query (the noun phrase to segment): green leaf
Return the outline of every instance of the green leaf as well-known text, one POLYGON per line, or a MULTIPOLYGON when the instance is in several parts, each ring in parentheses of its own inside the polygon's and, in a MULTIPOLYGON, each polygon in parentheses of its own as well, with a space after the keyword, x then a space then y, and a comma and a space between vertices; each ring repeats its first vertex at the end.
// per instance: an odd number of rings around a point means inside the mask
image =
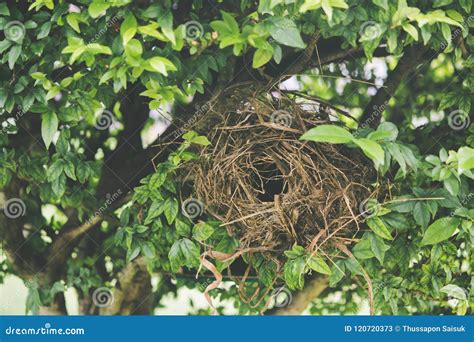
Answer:
POLYGON ((343 128, 335 125, 321 125, 311 129, 300 137, 300 140, 308 140, 318 142, 324 142, 331 143, 335 144, 348 143, 354 140, 353 136, 350 132, 343 128))
POLYGON ((63 174, 60 175, 60 176, 52 180, 52 189, 55 195, 60 199, 65 192, 66 188, 66 176, 63 174))
POLYGON ((374 234, 370 234, 370 243, 371 249, 375 256, 380 262, 382 264, 383 264, 385 253, 391 247, 384 243, 383 239, 379 237, 380 236, 374 234))
POLYGON ((93 18, 96 18, 109 8, 111 5, 112 4, 101 0, 94 0, 89 6, 88 11, 89 15, 93 18))
POLYGON ((381 218, 377 217, 371 217, 367 219, 367 224, 372 231, 378 235, 385 239, 392 240, 393 240, 393 238, 390 233, 390 232, 381 218))
POLYGON ((458 167, 460 171, 460 172, 465 171, 467 171, 474 168, 474 149, 469 147, 461 147, 458 151, 457 155, 458 159, 458 167))
POLYGON ((257 49, 254 54, 253 58, 252 67, 256 69, 264 65, 270 61, 272 59, 273 53, 271 50, 263 49, 257 49))
POLYGON ((163 201, 153 201, 148 211, 147 216, 144 222, 145 226, 151 223, 157 217, 162 214, 165 208, 163 201))
POLYGON ((172 224, 176 218, 179 210, 179 206, 178 202, 176 198, 169 198, 165 201, 164 206, 164 213, 167 220, 168 224, 172 224))
MULTIPOLYGON (((206 136, 196 135, 198 136, 193 136, 192 138, 188 139, 189 142, 194 144, 206 146, 210 145, 211 143, 207 138, 206 136)), ((183 137, 184 139, 184 134, 183 137)))
POLYGON ((22 46, 20 45, 14 45, 10 50, 8 56, 8 64, 10 69, 12 70, 21 53, 22 49, 22 46))
POLYGON ((177 232, 180 236, 185 237, 189 236, 191 232, 191 226, 178 218, 175 220, 175 224, 176 230, 177 232))
POLYGON ((308 267, 313 270, 317 272, 322 274, 331 275, 331 270, 325 261, 320 257, 316 255, 313 255, 308 257, 307 262, 308 267))
POLYGON ((380 124, 377 129, 376 131, 370 133, 367 137, 368 139, 376 141, 395 141, 398 135, 398 130, 397 126, 390 122, 385 122, 381 124, 380 124))
POLYGON ((434 223, 429 226, 424 234, 421 244, 422 246, 435 244, 450 238, 458 227, 461 221, 461 219, 454 217, 445 217, 435 221, 434 223))
POLYGON ((156 56, 148 60, 149 63, 153 70, 154 70, 166 76, 168 75, 167 71, 169 70, 172 71, 176 71, 177 70, 173 63, 167 59, 163 57, 156 56))
POLYGON ((259 269, 258 268, 259 281, 264 285, 268 287, 271 286, 276 276, 276 272, 277 266, 273 261, 269 260, 269 261, 263 263, 259 269))
POLYGON ((331 268, 331 275, 329 278, 329 285, 330 287, 334 287, 336 285, 344 278, 345 274, 345 264, 343 260, 337 260, 333 265, 331 268))
POLYGON ((297 27, 295 23, 290 19, 281 17, 271 17, 268 19, 271 25, 269 25, 269 32, 274 39, 279 43, 285 45, 297 48, 305 48, 306 46, 301 37, 300 32, 297 27))
POLYGON ((441 292, 448 294, 448 296, 461 300, 466 300, 467 298, 466 293, 467 292, 458 286, 453 284, 448 284, 440 289, 440 293, 441 292))
POLYGON ((48 181, 52 182, 55 179, 59 178, 59 177, 63 172, 65 164, 66 163, 62 160, 61 159, 57 160, 48 168, 47 173, 47 177, 48 181))
POLYGON ((41 134, 47 150, 49 147, 55 135, 58 130, 58 126, 59 124, 58 119, 55 113, 53 112, 48 112, 44 114, 43 113, 42 118, 41 134))
POLYGON ((5 16, 10 16, 10 12, 8 7, 6 3, 1 3, 0 6, 0 15, 5 16))
POLYGON ((130 11, 126 16, 120 28, 120 33, 123 41, 123 45, 126 46, 129 41, 134 37, 137 31, 137 22, 135 17, 130 11))
POLYGON ((173 272, 177 272, 181 266, 194 267, 199 265, 200 250, 198 246, 186 237, 175 242, 168 253, 168 257, 170 261, 171 267, 173 272))
POLYGON ((49 34, 51 29, 52 24, 51 21, 46 21, 41 27, 37 36, 37 39, 40 40, 44 38, 48 37, 49 34))
POLYGON ((156 250, 153 244, 149 241, 146 241, 141 247, 142 252, 145 257, 151 259, 155 258, 156 254, 156 250))
POLYGON ((298 289, 302 289, 304 285, 304 272, 306 265, 304 257, 298 257, 298 258, 287 261, 284 266, 284 278, 287 285, 291 290, 298 289))
POLYGON ((69 25, 78 33, 80 33, 80 29, 78 21, 79 14, 77 13, 71 13, 66 16, 66 20, 69 25))
POLYGON ((389 0, 372 0, 373 3, 387 11, 389 10, 388 1, 389 0))
POLYGON ((126 258, 128 262, 132 261, 133 260, 139 255, 140 251, 140 246, 135 246, 132 250, 128 250, 127 253, 127 258, 126 258))
POLYGON ((402 26, 403 30, 407 32, 415 41, 418 41, 419 37, 417 29, 412 25, 408 23, 403 23, 402 26))
POLYGON ((293 249, 284 251, 285 256, 289 258, 290 259, 295 259, 304 255, 305 254, 305 250, 304 247, 300 246, 295 244, 292 248, 293 249))
POLYGON ((355 139, 354 142, 357 145, 362 149, 363 153, 373 161, 374 161, 376 165, 384 165, 385 160, 385 156, 384 151, 381 146, 376 142, 365 138, 361 138, 359 139, 355 139))
POLYGON ((67 177, 71 178, 72 180, 76 180, 75 170, 74 165, 71 161, 66 161, 65 164, 64 171, 67 177))
POLYGON ((361 240, 353 247, 352 252, 356 258, 361 260, 373 258, 375 255, 372 250, 370 241, 365 238, 361 240))
POLYGON ((80 183, 84 183, 87 179, 89 176, 89 169, 86 163, 82 162, 78 165, 76 172, 77 177, 80 183))
POLYGON ((233 17, 232 15, 226 12, 222 11, 221 12, 224 22, 230 30, 232 33, 237 34, 240 32, 238 23, 237 22, 233 17))
POLYGON ((210 225, 204 222, 198 222, 193 228, 193 238, 201 242, 207 240, 214 232, 214 228, 210 225))
POLYGON ((413 216, 415 220, 416 223, 424 228, 427 227, 428 224, 430 220, 430 213, 428 205, 425 203, 420 201, 415 203, 415 205, 413 209, 413 216))

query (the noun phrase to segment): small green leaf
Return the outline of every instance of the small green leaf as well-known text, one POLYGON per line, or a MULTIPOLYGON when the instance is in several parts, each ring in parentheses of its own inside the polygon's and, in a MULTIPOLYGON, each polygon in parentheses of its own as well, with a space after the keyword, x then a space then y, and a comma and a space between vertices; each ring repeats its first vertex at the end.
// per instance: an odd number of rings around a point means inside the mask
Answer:
POLYGON ((352 252, 356 258, 361 260, 374 258, 375 255, 372 250, 370 241, 365 238, 361 240, 353 247, 352 252))
POLYGON ((168 224, 172 224, 176 218, 179 210, 179 206, 178 202, 176 198, 168 198, 165 203, 164 206, 164 213, 167 220, 168 224))
POLYGON ((453 284, 448 284, 440 289, 440 293, 441 292, 448 294, 448 296, 461 300, 466 300, 467 298, 466 293, 467 292, 458 286, 453 284))
POLYGON ((461 219, 454 217, 445 217, 435 221, 434 223, 429 226, 424 234, 421 244, 422 246, 435 244, 450 238, 458 227, 461 221, 461 219))
POLYGON ((343 128, 335 125, 321 125, 311 129, 300 137, 300 140, 308 140, 318 142, 325 142, 329 143, 338 144, 348 143, 354 140, 353 136, 350 132, 343 128))
POLYGON ((122 37, 124 47, 125 46, 126 46, 129 41, 134 37, 137 31, 137 22, 135 17, 130 11, 126 16, 120 28, 120 33, 122 37))
POLYGON ((370 133, 367 137, 368 139, 376 141, 395 141, 398 135, 398 130, 397 126, 390 122, 385 122, 381 124, 380 124, 377 129, 376 131, 370 133))
POLYGON ((59 177, 63 172, 65 164, 63 160, 59 159, 60 160, 57 160, 48 168, 47 173, 47 177, 48 181, 52 182, 55 179, 59 178, 59 177))
POLYGON ((12 70, 21 53, 22 49, 22 46, 20 45, 14 45, 10 50, 8 56, 8 64, 10 69, 12 70))
POLYGON ((377 142, 364 138, 359 138, 361 139, 356 139, 355 138, 354 143, 360 147, 365 155, 371 159, 377 165, 384 165, 385 157, 384 151, 381 146, 377 142))
POLYGON ((304 272, 306 265, 304 257, 297 257, 299 258, 289 260, 285 263, 284 268, 284 278, 286 283, 290 289, 302 289, 304 285, 304 272))
POLYGON ((280 17, 270 17, 268 20, 270 24, 269 27, 269 32, 274 39, 279 43, 285 45, 297 48, 305 48, 306 46, 301 37, 300 32, 297 27, 295 23, 291 19, 280 17))
POLYGON ((201 242, 207 240, 214 232, 214 228, 210 225, 204 222, 198 222, 193 228, 193 238, 201 242))
POLYGON ((460 147, 457 154, 458 160, 458 166, 461 172, 463 171, 467 171, 474 168, 474 149, 469 147, 460 147))
POLYGON ((380 262, 382 264, 383 264, 385 253, 390 247, 384 243, 383 239, 378 236, 378 235, 374 234, 370 234, 370 239, 369 237, 371 248, 375 256, 380 262))
POLYGON ((200 250, 198 246, 186 237, 175 242, 168 253, 168 257, 170 261, 172 270, 173 272, 177 272, 181 266, 194 267, 199 265, 200 250))
POLYGON ((161 201, 153 201, 148 211, 148 213, 144 223, 146 225, 150 224, 155 218, 162 214, 165 208, 164 203, 161 201))
POLYGON ((175 225, 177 233, 181 236, 183 237, 187 237, 190 235, 191 231, 191 226, 178 218, 175 221, 175 225))
POLYGON ((42 137, 46 147, 46 149, 49 149, 49 147, 58 129, 59 122, 57 117, 55 113, 53 112, 48 112, 42 115, 42 122, 41 131, 42 137))
POLYGON ((417 29, 412 25, 408 23, 403 23, 402 26, 403 30, 407 32, 415 41, 418 41, 419 37, 417 29))
POLYGON ((308 267, 317 272, 322 274, 331 275, 331 270, 325 261, 320 257, 316 255, 311 255, 313 256, 309 256, 307 261, 308 267))
POLYGON ((111 3, 108 3, 102 0, 94 0, 89 6, 88 10, 89 14, 92 18, 96 18, 108 9, 111 5, 111 3))
POLYGON ((377 217, 371 217, 367 219, 367 224, 372 231, 378 235, 385 239, 392 240, 393 240, 393 238, 390 233, 390 232, 381 218, 377 217))
POLYGON ((154 258, 156 254, 156 250, 154 246, 151 242, 147 241, 141 247, 142 252, 145 257, 149 259, 153 259, 154 258))
POLYGON ((273 53, 271 50, 263 49, 257 49, 254 54, 253 58, 252 67, 256 69, 264 65, 270 61, 272 59, 273 53))

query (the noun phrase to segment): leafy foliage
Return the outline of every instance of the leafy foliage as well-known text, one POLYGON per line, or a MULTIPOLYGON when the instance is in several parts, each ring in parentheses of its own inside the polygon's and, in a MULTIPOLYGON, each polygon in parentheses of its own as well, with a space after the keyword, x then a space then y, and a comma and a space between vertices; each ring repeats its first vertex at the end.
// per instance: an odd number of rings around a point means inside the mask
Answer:
MULTIPOLYGON (((242 261, 251 267, 256 280, 241 287, 233 281, 228 292, 217 288, 210 295, 232 300, 240 314, 253 314, 263 310, 273 288, 283 284, 294 290, 302 289, 309 276, 329 277, 330 288, 313 302, 312 313, 355 313, 359 308, 350 298, 367 296, 364 273, 373 281, 376 311, 385 314, 439 314, 472 312, 472 259, 470 255, 474 233, 474 212, 472 186, 474 163, 474 128, 470 125, 474 87, 472 0, 422 1, 352 0, 166 1, 94 0, 63 1, 39 0, 28 2, 7 1, 0 4, 0 124, 0 188, 5 197, 21 199, 26 209, 20 217, 0 219, 0 230, 8 260, 2 261, 2 275, 12 273, 28 281, 27 311, 37 313, 41 305, 50 305, 69 287, 77 288, 80 300, 86 300, 95 287, 115 284, 122 267, 143 256, 151 273, 177 277, 177 283, 157 289, 153 307, 159 307, 159 296, 183 286, 198 288, 200 284, 181 275, 200 270, 202 255, 211 248, 227 255, 239 251, 239 242, 211 216, 188 217, 182 209, 188 189, 181 188, 176 176, 181 165, 197 158, 192 149, 210 142, 190 129, 189 111, 196 113, 193 101, 208 98, 246 74, 248 81, 275 81, 275 76, 298 73, 299 92, 331 106, 335 124, 316 126, 300 137, 308 143, 343 144, 362 151, 374 164, 380 178, 374 186, 386 188, 388 193, 371 199, 361 199, 363 222, 350 249, 354 259, 335 251, 331 256, 296 245, 284 253, 285 263, 282 269, 259 253, 243 253, 242 261), (405 78, 393 94, 376 108, 366 108, 375 93, 381 92, 409 48, 430 57, 405 78), (171 153, 152 169, 149 162, 156 154, 152 141, 145 141, 157 121, 171 123, 182 143, 170 142, 171 153), (46 267, 70 232, 79 226, 81 233, 70 241, 56 273, 46 267), (316 52, 299 72, 290 67, 301 62, 316 45, 316 52), (330 293, 341 292, 341 301, 327 303, 330 293), (240 301, 259 291, 259 303, 240 301), (368 128, 381 112, 384 118, 374 129, 368 128), (30 262, 26 268, 14 255, 30 262), (366 122, 360 120, 364 112, 371 114, 366 122), (22 232, 31 228, 25 240, 22 232)), ((229 269, 233 260, 215 263, 219 273, 229 269)))

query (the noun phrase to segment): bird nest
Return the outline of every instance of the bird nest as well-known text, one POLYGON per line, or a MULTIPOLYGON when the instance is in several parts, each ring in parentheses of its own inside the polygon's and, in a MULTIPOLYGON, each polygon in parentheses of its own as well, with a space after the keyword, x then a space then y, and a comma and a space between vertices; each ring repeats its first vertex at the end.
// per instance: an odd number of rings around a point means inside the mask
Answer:
POLYGON ((186 174, 193 179, 195 197, 205 205, 206 212, 222 222, 230 235, 239 239, 241 250, 257 249, 272 258, 291 248, 294 243, 312 249, 319 248, 336 239, 350 239, 357 232, 360 215, 360 201, 369 197, 370 191, 367 185, 375 177, 370 162, 356 150, 339 145, 301 141, 300 136, 309 129, 328 122, 327 115, 329 109, 322 106, 310 106, 280 93, 276 97, 269 94, 254 94, 241 88, 222 94, 221 98, 207 108, 205 127, 213 126, 200 132, 206 134, 212 144, 200 150, 200 160, 189 165, 186 174))

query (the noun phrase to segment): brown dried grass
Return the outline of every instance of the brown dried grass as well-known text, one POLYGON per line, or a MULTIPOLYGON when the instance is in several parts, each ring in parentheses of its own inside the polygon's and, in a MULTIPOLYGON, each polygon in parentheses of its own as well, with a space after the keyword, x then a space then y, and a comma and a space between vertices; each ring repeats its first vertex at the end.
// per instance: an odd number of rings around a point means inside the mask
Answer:
POLYGON ((189 164, 185 170, 187 180, 193 178, 194 196, 205 204, 206 212, 222 222, 230 234, 240 240, 240 249, 257 249, 269 258, 275 259, 296 243, 311 251, 318 250, 324 251, 331 241, 352 239, 359 228, 360 213, 359 204, 371 194, 368 186, 375 176, 369 161, 356 150, 340 145, 300 141, 299 137, 310 128, 328 122, 324 108, 320 108, 319 112, 305 110, 301 104, 282 93, 277 100, 267 93, 255 93, 252 89, 240 87, 226 91, 210 105, 204 120, 196 125, 194 129, 207 136, 213 144, 200 150, 199 161, 189 164), (290 114, 292 124, 284 125, 273 119, 276 113, 290 114), (199 128, 212 126, 212 130, 199 128))

